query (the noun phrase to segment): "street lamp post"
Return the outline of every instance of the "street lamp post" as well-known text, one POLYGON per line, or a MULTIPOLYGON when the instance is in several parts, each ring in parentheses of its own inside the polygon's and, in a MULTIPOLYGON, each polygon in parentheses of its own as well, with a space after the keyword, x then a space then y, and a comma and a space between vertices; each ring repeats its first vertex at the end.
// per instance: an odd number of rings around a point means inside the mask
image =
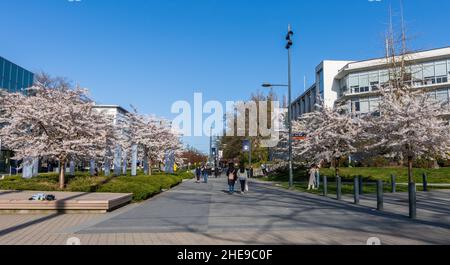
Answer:
POLYGON ((288 85, 280 84, 275 84, 265 83, 261 86, 268 88, 277 87, 287 87, 288 89, 288 131, 289 129, 288 136, 288 143, 289 149, 288 153, 289 159, 289 188, 293 188, 293 170, 292 147, 292 115, 291 106, 292 102, 291 71, 291 49, 293 42, 291 38, 294 34, 291 28, 291 25, 288 25, 288 32, 286 38, 287 43, 285 48, 288 50, 288 85))

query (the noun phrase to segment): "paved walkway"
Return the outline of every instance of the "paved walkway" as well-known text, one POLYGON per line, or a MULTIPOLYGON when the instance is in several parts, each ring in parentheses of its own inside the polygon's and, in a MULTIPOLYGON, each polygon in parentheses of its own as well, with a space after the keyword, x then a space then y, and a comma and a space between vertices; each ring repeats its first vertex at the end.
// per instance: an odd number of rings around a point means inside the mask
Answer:
POLYGON ((378 212, 372 208, 376 206, 372 196, 365 196, 362 200, 362 206, 356 206, 348 202, 307 194, 292 192, 261 183, 250 183, 250 194, 244 195, 236 194, 230 195, 225 191, 226 179, 211 179, 209 184, 199 184, 189 181, 144 203, 130 205, 115 212, 102 215, 98 214, 0 215, 0 244, 65 244, 69 237, 78 237, 82 244, 183 244, 187 245, 210 244, 365 244, 369 237, 377 237, 385 244, 450 244, 450 192, 442 191, 427 193, 419 193, 418 213, 420 220, 413 221, 405 217, 407 210, 407 194, 385 195, 385 212, 378 212))

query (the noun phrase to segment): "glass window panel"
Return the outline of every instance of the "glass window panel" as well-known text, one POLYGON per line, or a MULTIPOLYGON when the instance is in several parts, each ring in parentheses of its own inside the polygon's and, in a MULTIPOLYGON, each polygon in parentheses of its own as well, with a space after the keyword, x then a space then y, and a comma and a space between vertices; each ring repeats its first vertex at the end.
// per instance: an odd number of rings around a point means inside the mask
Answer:
POLYGON ((369 73, 369 82, 379 82, 379 73, 377 72, 373 72, 369 73))
POLYGON ((370 102, 370 112, 375 112, 379 111, 379 107, 380 101, 377 97, 376 99, 371 99, 370 102))
POLYGON ((350 75, 349 80, 349 85, 352 86, 359 86, 359 80, 357 75, 350 75))
POLYGON ((421 65, 415 65, 411 67, 411 71, 413 79, 416 80, 422 80, 423 78, 423 69, 421 65))
POLYGON ((353 107, 355 112, 359 112, 360 110, 360 102, 358 101, 356 101, 353 103, 353 107))
POLYGON ((18 71, 18 75, 17 82, 20 88, 23 88, 24 84, 24 78, 23 80, 24 74, 24 70, 21 68, 19 68, 18 71))
POLYGON ((436 94, 436 97, 437 101, 442 102, 448 102, 449 97, 447 88, 442 90, 438 90, 436 94))
MULTIPOLYGON (((0 78, 4 77, 3 76, 4 68, 4 60, 0 58, 0 78)), ((1 82, 0 84, 1 86, 1 82)))
POLYGON ((31 73, 29 73, 29 81, 27 85, 28 85, 27 88, 31 87, 32 85, 33 87, 34 79, 33 81, 34 75, 31 73))
POLYGON ((423 75, 425 78, 430 77, 434 77, 435 75, 434 64, 432 63, 427 63, 429 64, 424 64, 423 67, 423 75))
POLYGON ((13 83, 17 83, 17 77, 18 69, 17 65, 12 64, 11 73, 11 80, 13 83))
POLYGON ((383 70, 381 71, 380 72, 380 83, 387 83, 389 80, 389 75, 387 70, 383 70))
POLYGON ((5 67, 4 78, 8 81, 10 80, 11 64, 9 62, 5 61, 5 67))
POLYGON ((442 76, 447 75, 447 65, 445 61, 441 62, 437 62, 435 66, 435 75, 438 76, 442 76))
POLYGON ((361 101, 360 104, 360 112, 363 113, 369 113, 369 101, 361 101))
POLYGON ((362 74, 361 76, 360 74, 359 81, 359 85, 360 87, 364 87, 369 86, 369 78, 368 74, 362 74))
POLYGON ((426 94, 428 98, 426 99, 429 101, 435 101, 436 99, 436 91, 431 91, 433 92, 427 92, 426 94))

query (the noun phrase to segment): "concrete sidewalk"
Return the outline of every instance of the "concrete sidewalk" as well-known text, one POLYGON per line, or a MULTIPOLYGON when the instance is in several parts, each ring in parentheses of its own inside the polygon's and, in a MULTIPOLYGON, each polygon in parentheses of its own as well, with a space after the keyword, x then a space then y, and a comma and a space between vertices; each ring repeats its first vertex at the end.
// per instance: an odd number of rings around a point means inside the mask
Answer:
POLYGON ((130 205, 115 212, 104 215, 71 214, 34 216, 28 215, 0 215, 0 244, 65 244, 67 239, 74 236, 79 238, 82 244, 154 244, 158 245, 171 244, 197 245, 208 244, 365 244, 368 238, 377 237, 385 244, 450 244, 449 202, 450 193, 443 191, 419 194, 419 220, 414 221, 407 218, 404 213, 408 208, 403 194, 385 195, 385 212, 379 212, 373 209, 375 205, 370 197, 363 198, 361 206, 354 205, 349 201, 339 201, 314 195, 289 191, 264 183, 250 183, 250 193, 246 195, 235 194, 231 195, 226 192, 226 179, 213 179, 207 184, 198 184, 192 181, 187 181, 174 189, 143 203, 130 205))

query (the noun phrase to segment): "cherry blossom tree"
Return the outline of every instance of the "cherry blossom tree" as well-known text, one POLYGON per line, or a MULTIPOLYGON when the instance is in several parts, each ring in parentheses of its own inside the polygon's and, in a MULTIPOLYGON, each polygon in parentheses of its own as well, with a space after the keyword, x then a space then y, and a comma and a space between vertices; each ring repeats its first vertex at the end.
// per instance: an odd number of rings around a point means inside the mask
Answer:
POLYGON ((152 164, 163 161, 168 152, 175 152, 175 156, 176 158, 180 156, 182 152, 182 145, 180 139, 180 135, 169 126, 169 122, 149 115, 142 115, 135 111, 128 114, 126 120, 120 123, 125 132, 120 140, 122 148, 131 151, 131 147, 135 144, 138 148, 138 152, 139 156, 144 163, 144 173, 147 174, 152 175, 152 164))
POLYGON ((357 140, 361 130, 360 120, 350 115, 347 109, 343 106, 338 106, 335 108, 329 108, 319 103, 316 107, 315 111, 302 115, 299 120, 293 121, 293 132, 302 136, 293 143, 293 151, 297 159, 306 160, 315 164, 319 164, 323 161, 334 162, 337 176, 339 175, 339 163, 341 158, 351 155, 357 151, 357 140))
POLYGON ((414 183, 413 172, 413 161, 418 158, 429 159, 433 160, 439 158, 450 159, 450 129, 448 120, 446 116, 449 112, 447 100, 441 101, 431 98, 427 91, 420 89, 415 89, 409 85, 409 81, 401 77, 397 79, 396 75, 391 74, 391 80, 388 86, 381 89, 380 112, 380 117, 371 116, 366 119, 365 128, 365 134, 364 138, 368 139, 372 144, 367 146, 369 150, 373 150, 384 148, 389 155, 398 157, 407 160, 409 183, 414 183))
POLYGON ((111 121, 93 110, 94 103, 87 96, 87 91, 79 88, 71 89, 64 85, 47 87, 47 83, 38 83, 26 92, 29 96, 19 93, 9 93, 1 90, 0 97, 0 121, 1 125, 0 134, 4 144, 15 153, 14 159, 19 160, 34 157, 58 160, 60 164, 59 185, 62 190, 65 185, 65 166, 68 161, 78 159, 87 159, 96 158, 106 155, 105 150, 112 136, 111 121))

